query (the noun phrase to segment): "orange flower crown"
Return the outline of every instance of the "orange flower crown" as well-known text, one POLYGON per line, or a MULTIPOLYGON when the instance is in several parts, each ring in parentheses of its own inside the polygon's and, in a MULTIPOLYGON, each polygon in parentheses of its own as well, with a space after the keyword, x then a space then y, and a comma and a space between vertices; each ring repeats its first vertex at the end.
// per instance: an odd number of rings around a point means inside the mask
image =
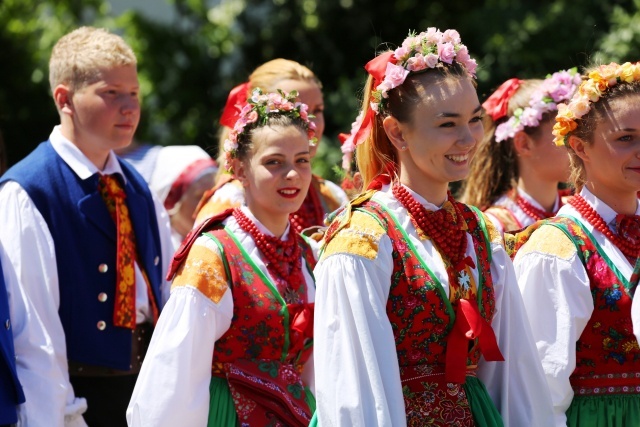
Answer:
POLYGON ((621 65, 612 62, 607 65, 602 65, 592 71, 588 75, 588 79, 584 80, 568 104, 559 104, 556 118, 556 122, 553 128, 554 141, 557 146, 568 145, 568 134, 577 128, 578 124, 576 121, 586 115, 591 110, 591 104, 598 102, 606 91, 620 83, 629 83, 640 80, 640 63, 633 63, 627 62, 621 65))

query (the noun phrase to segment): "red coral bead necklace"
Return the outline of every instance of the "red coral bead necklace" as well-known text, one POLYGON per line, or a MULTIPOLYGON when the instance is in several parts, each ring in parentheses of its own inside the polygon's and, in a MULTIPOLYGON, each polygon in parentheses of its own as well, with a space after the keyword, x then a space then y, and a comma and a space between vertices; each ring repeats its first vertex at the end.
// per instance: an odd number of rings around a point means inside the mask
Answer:
POLYGON ((407 189, 399 183, 395 183, 392 188, 392 192, 395 197, 407 210, 418 226, 426 235, 430 237, 435 244, 451 264, 453 267, 465 258, 467 245, 466 232, 458 227, 456 222, 464 220, 455 200, 449 192, 448 195, 448 201, 453 205, 455 212, 455 220, 452 214, 444 209, 440 209, 436 211, 429 211, 411 195, 407 189))
MULTIPOLYGON (((535 206, 520 195, 520 194, 516 194, 516 203, 525 214, 530 217, 536 220, 540 220, 548 218, 555 216, 555 212, 546 211, 535 206)), ((562 205, 562 200, 560 199, 559 207, 563 206, 562 205)))
POLYGON ((267 261, 267 268, 290 285, 295 276, 299 275, 301 267, 301 248, 298 241, 298 236, 294 229, 290 228, 288 239, 285 241, 275 236, 268 235, 260 231, 252 220, 245 215, 240 208, 233 209, 233 215, 241 229, 250 234, 259 249, 267 261))
POLYGON ((597 230, 618 247, 625 256, 635 258, 639 256, 640 252, 640 242, 634 243, 621 237, 618 235, 613 233, 599 213, 580 195, 576 195, 567 202, 575 208, 578 213, 597 230))

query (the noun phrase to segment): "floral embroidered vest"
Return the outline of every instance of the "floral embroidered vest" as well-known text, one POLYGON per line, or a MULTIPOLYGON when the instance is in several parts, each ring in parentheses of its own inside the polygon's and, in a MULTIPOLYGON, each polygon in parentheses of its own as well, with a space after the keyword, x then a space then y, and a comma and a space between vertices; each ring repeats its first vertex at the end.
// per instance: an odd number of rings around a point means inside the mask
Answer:
POLYGON ((627 281, 608 257, 590 232, 582 226, 580 222, 569 216, 562 215, 552 219, 547 223, 562 230, 575 245, 588 274, 594 307, 592 315, 576 344, 576 367, 570 378, 576 396, 589 395, 640 393, 640 350, 633 332, 631 317, 631 305, 640 270, 640 259, 636 264, 631 280, 627 281))
MULTIPOLYGON (((241 425, 307 426, 313 413, 307 402, 307 393, 300 377, 304 364, 312 353, 313 303, 307 303, 307 283, 289 284, 305 303, 287 305, 273 282, 261 271, 241 245, 231 230, 219 226, 205 234, 217 244, 223 259, 234 302, 234 310, 230 328, 215 344, 212 372, 214 376, 227 378, 238 416, 241 425)), ((316 261, 308 245, 300 239, 307 270, 312 271, 316 261)))
MULTIPOLYGON (((453 327, 459 298, 451 302, 438 279, 420 257, 412 242, 393 214, 383 206, 373 201, 367 201, 359 209, 375 217, 386 231, 393 245, 393 269, 387 305, 387 314, 393 330, 403 389, 408 426, 423 426, 427 418, 432 426, 474 426, 473 417, 463 384, 447 382, 444 375, 446 363, 445 358, 449 335, 453 327)), ((466 205, 459 204, 473 241, 478 263, 479 281, 475 295, 481 315, 490 323, 495 311, 494 292, 490 269, 490 246, 483 218, 466 205)), ((475 375, 480 354, 477 341, 469 341, 466 365, 468 375, 475 375)), ((455 288, 449 291, 457 295, 455 288)))

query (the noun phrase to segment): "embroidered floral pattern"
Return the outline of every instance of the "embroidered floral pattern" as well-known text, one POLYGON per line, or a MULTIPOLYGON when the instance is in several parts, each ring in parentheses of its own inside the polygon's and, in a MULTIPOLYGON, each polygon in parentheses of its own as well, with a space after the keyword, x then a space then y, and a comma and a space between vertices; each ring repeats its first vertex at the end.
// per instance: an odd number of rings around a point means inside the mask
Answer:
POLYGON ((101 175, 99 183, 99 190, 116 225, 117 235, 117 248, 116 285, 114 309, 114 325, 131 329, 135 329, 136 325, 135 292, 135 276, 134 263, 136 256, 136 248, 135 237, 126 202, 126 194, 118 178, 112 175, 101 175))
MULTIPOLYGON (((581 226, 567 217, 556 217, 549 221, 569 234, 582 256, 589 277, 594 306, 594 311, 576 345, 576 368, 570 379, 576 393, 586 395, 625 392, 635 392, 640 389, 640 365, 640 352, 631 322, 631 309, 632 297, 623 280, 617 276, 607 262, 606 255, 600 252, 581 226)), ((629 283, 629 290, 638 283, 629 283)))
MULTIPOLYGON (((410 381, 403 387, 408 426, 474 426, 468 401, 461 384, 445 383, 443 372, 448 335, 453 324, 455 301, 450 305, 438 282, 432 277, 407 245, 401 232, 391 217, 376 202, 368 201, 359 208, 377 216, 386 228, 394 249, 392 255, 394 264, 387 306, 387 312, 394 334, 398 359, 403 380, 417 376, 423 379, 410 381)), ((494 315, 495 305, 488 250, 484 235, 474 212, 464 204, 458 204, 459 209, 462 214, 472 238, 479 265, 479 276, 484 278, 484 283, 479 283, 477 291, 481 296, 481 314, 490 321, 494 315)), ((467 365, 476 365, 481 355, 476 344, 469 351, 467 365)), ((474 286, 471 298, 477 298, 474 286)))
MULTIPOLYGON (((292 329, 296 311, 294 305, 284 305, 276 289, 268 285, 256 269, 247 259, 227 230, 218 227, 208 233, 221 243, 230 273, 231 290, 234 302, 234 312, 230 328, 215 344, 212 375, 227 376, 240 422, 249 425, 290 425, 269 412, 276 409, 265 409, 265 400, 260 398, 260 393, 275 393, 282 404, 273 403, 274 407, 308 423, 311 415, 305 399, 306 393, 300 376, 301 368, 311 355, 312 344, 305 336, 292 329)), ((308 265, 313 268, 315 261, 310 249, 304 241, 300 239, 302 252, 308 265)), ((291 284, 303 299, 302 304, 308 305, 305 283, 291 284)))

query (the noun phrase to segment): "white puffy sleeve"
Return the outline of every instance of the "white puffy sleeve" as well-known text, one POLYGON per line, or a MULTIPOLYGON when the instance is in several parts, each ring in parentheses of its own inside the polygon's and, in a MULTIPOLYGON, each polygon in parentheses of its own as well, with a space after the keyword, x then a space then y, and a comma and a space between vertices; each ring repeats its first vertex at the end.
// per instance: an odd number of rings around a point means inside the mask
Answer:
POLYGON ((503 419, 505 427, 529 426, 534 427, 547 427, 553 425, 552 407, 548 389, 523 302, 516 279, 513 264, 500 243, 494 241, 491 246, 492 250, 491 272, 494 286, 496 311, 492 323, 499 347, 505 359, 505 362, 487 362, 481 359, 478 370, 478 376, 485 385, 503 419))
POLYGON ((193 426, 206 426, 208 417, 210 395, 209 391, 214 344, 229 328, 233 313, 233 297, 228 285, 223 262, 216 244, 208 236, 201 236, 196 240, 173 282, 170 298, 164 308, 157 324, 131 399, 126 415, 129 426, 173 427, 178 425, 193 426))
POLYGON ((406 425, 405 411, 394 339, 391 325, 386 313, 386 306, 393 267, 391 242, 388 236, 365 234, 355 230, 346 229, 331 240, 314 272, 317 281, 314 336, 314 357, 316 373, 316 391, 318 421, 321 426, 348 426, 365 427, 406 425))
POLYGON ((569 379, 576 366, 576 344, 593 312, 593 303, 588 276, 573 244, 562 231, 552 226, 543 226, 534 233, 529 240, 519 251, 514 261, 516 274, 525 304, 526 310, 551 395, 556 426, 566 426, 565 413, 573 398, 573 391, 569 379))

